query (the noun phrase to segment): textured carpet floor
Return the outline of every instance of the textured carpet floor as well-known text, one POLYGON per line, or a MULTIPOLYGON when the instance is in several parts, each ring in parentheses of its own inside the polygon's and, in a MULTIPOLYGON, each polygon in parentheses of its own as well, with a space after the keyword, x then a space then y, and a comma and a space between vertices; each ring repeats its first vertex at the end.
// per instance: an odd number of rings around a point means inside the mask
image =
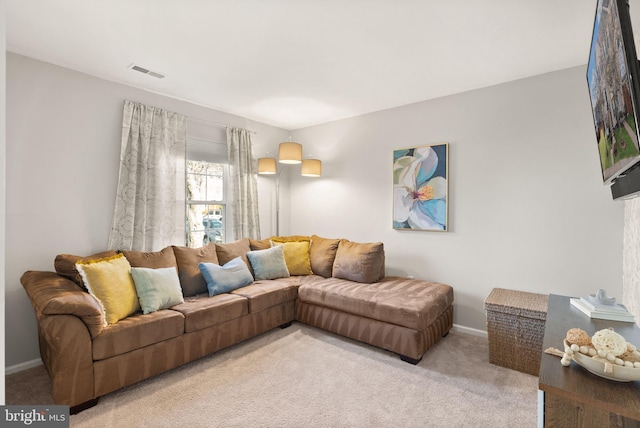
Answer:
MULTIPOLYGON (((394 354, 295 322, 291 327, 283 330, 277 329, 228 349, 101 398, 97 406, 71 417, 71 427, 381 427, 535 427, 537 422, 537 378, 490 364, 486 339, 460 333, 452 332, 426 354, 417 366, 403 362, 394 354)), ((51 387, 44 369, 39 367, 7 377, 6 392, 7 404, 35 404, 51 402, 51 387)))

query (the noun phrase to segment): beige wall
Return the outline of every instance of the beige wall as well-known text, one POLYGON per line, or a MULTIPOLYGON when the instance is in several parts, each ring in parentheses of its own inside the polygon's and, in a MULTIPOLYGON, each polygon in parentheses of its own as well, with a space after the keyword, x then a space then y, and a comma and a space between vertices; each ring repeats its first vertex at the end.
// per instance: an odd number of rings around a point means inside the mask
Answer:
MULTIPOLYGON (((27 270, 53 270, 54 257, 60 253, 87 255, 106 249, 117 183, 123 99, 130 99, 181 113, 198 120, 189 123, 190 135, 226 142, 225 128, 201 124, 219 123, 251 129, 258 132, 252 136, 256 153, 264 151, 263 146, 274 144, 289 137, 286 131, 235 116, 104 80, 8 52, 7 61, 7 183, 6 288, 5 295, 7 307, 6 316, 6 366, 10 367, 39 358, 36 326, 33 310, 19 282, 20 276, 27 270)), ((268 230, 270 218, 267 205, 261 212, 268 230)), ((260 181, 259 187, 270 191, 271 183, 260 181)))
MULTIPOLYGON (((455 288, 455 323, 461 326, 485 330, 484 299, 494 286, 536 292, 581 295, 604 286, 612 295, 621 296, 623 204, 611 201, 610 191, 601 184, 584 71, 581 67, 290 132, 103 80, 13 54, 7 54, 7 236, 6 277, 7 325, 7 367, 39 358, 33 312, 18 279, 26 269, 52 269, 55 255, 62 252, 86 254, 106 248, 117 177, 122 99, 128 98, 177 111, 200 119, 253 129, 255 156, 275 153, 278 144, 290 135, 309 153, 323 160, 324 174, 317 180, 298 176, 296 167, 288 167, 282 175, 281 234, 316 234, 364 242, 379 241, 385 242, 388 274, 407 275, 449 283, 455 288), (394 149, 437 143, 450 142, 449 233, 398 231, 392 229, 391 155, 394 149)), ((274 177, 259 177, 262 235, 275 234, 274 177)), ((221 129, 193 129, 220 139, 221 129)))
POLYGON ((316 180, 297 178, 291 184, 291 233, 316 233, 329 237, 345 237, 357 241, 382 241, 385 245, 388 274, 407 275, 448 283, 455 288, 454 323, 485 331, 484 299, 494 287, 579 296, 603 287, 621 299, 623 203, 612 201, 609 188, 602 186, 584 66, 308 128, 294 132, 292 137, 324 162, 324 176, 316 180), (443 142, 450 143, 449 233, 392 230, 392 150, 443 142))

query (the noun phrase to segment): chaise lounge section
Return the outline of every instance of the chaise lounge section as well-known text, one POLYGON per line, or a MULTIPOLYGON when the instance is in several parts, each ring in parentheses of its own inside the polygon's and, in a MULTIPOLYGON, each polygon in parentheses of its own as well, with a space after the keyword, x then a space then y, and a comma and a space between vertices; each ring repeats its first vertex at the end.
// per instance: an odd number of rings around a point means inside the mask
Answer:
POLYGON ((320 280, 306 279, 298 291, 298 299, 296 303, 296 320, 329 331, 397 353, 405 361, 416 364, 422 359, 423 354, 449 332, 453 323, 453 291, 450 286, 426 281, 396 277, 385 277, 375 283, 356 283, 345 279, 329 278, 320 280))
POLYGON ((99 397, 230 346, 279 326, 285 327, 295 320, 397 353, 403 360, 416 364, 427 350, 451 330, 453 313, 453 289, 448 285, 400 277, 384 277, 384 252, 382 243, 362 244, 342 239, 331 240, 315 236, 273 237, 262 241, 243 239, 227 244, 211 244, 199 249, 174 246, 152 253, 122 251, 131 266, 151 269, 176 268, 183 297, 182 302, 145 314, 139 311, 110 324, 105 324, 105 310, 101 302, 86 290, 75 263, 100 262, 114 256, 115 252, 106 252, 87 257, 59 255, 55 261, 56 272, 30 271, 24 274, 21 281, 32 303, 37 318, 41 357, 52 379, 54 403, 68 405, 74 413, 96 404, 99 397), (252 274, 250 284, 211 296, 211 289, 198 268, 201 263, 211 263, 223 269, 239 257, 252 274), (261 279, 265 267, 255 263, 255 256, 269 251, 273 244, 282 247, 288 274, 278 278, 261 279))

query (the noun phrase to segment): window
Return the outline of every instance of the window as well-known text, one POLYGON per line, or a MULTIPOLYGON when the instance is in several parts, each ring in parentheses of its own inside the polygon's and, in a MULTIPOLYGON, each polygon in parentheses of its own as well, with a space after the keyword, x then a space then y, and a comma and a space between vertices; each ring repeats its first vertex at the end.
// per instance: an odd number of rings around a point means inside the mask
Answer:
POLYGON ((186 184, 186 246, 193 248, 201 247, 211 242, 218 243, 225 242, 226 230, 226 216, 225 188, 228 171, 226 159, 226 144, 188 138, 187 143, 186 184))

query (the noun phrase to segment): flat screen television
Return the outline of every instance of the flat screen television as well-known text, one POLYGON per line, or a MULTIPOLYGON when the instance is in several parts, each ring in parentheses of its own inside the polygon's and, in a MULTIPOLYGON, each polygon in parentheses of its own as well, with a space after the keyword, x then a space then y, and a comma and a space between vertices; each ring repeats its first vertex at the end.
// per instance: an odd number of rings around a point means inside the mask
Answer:
POLYGON ((640 161, 639 131, 640 85, 640 74, 631 24, 628 0, 598 0, 595 17, 587 71, 587 77, 603 182, 607 184, 611 184, 640 161))

